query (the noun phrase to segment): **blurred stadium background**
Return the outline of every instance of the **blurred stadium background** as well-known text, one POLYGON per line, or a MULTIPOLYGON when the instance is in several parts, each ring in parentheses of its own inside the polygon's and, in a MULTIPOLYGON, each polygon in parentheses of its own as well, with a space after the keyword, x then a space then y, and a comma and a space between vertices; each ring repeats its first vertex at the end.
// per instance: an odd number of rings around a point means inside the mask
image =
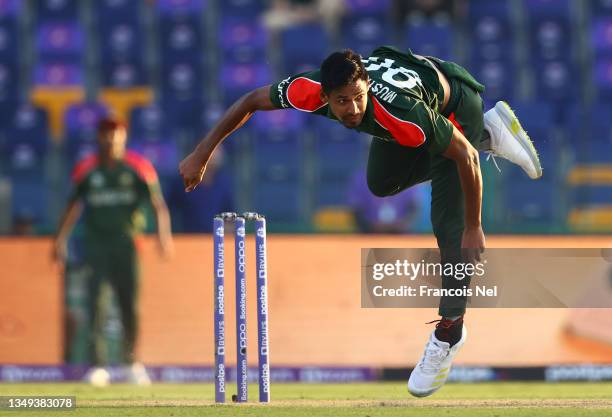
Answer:
MULTIPOLYGON (((535 141, 545 170, 543 179, 532 182, 517 168, 500 162, 501 174, 483 158, 485 185, 484 226, 488 234, 519 234, 518 240, 490 239, 491 245, 605 247, 612 219, 612 0, 485 0, 445 1, 437 11, 415 8, 416 0, 338 0, 337 10, 321 13, 311 1, 269 2, 265 0, 0 0, 0 234, 47 235, 53 232, 69 191, 69 173, 75 161, 95 147, 95 124, 101 116, 112 113, 129 123, 129 146, 151 159, 159 173, 177 233, 201 232, 180 208, 184 197, 176 165, 234 99, 253 88, 316 66, 332 50, 348 46, 365 55, 377 45, 388 44, 460 62, 485 83, 488 106, 501 98, 510 102, 535 141), (558 237, 533 241, 528 234, 553 234, 558 237), (565 236, 584 233, 605 235, 598 238, 565 236)), ((425 234, 420 238, 283 235, 270 238, 272 365, 351 365, 405 367, 417 360, 429 327, 417 328, 418 337, 407 337, 406 329, 435 317, 433 311, 360 311, 356 276, 359 247, 431 246, 426 186, 420 190, 423 205, 411 232, 425 234), (336 251, 343 245, 351 252, 339 264, 336 251)), ((352 175, 364 169, 369 138, 320 118, 308 119, 295 110, 259 114, 224 144, 223 176, 229 179, 218 190, 232 190, 235 211, 252 210, 266 214, 273 233, 355 232, 357 228, 348 196, 352 175)), ((612 363, 612 340, 609 310, 571 312, 563 310, 472 311, 473 339, 460 362, 472 366, 523 366, 567 364, 550 379, 611 379, 610 367, 574 368, 575 364, 612 363), (568 338, 567 329, 573 330, 587 339, 568 338)), ((211 245, 207 236, 183 236, 177 240, 177 259, 164 265, 147 242, 144 247, 143 322, 141 356, 146 364, 212 364, 211 245)), ((0 238, 4 272, 0 279, 0 364, 45 365, 62 363, 63 278, 48 264, 49 238, 0 238)), ((481 367, 464 372, 465 379, 498 379, 509 373, 481 367)), ((55 375, 23 372, 4 366, 5 380, 36 380, 55 375)), ((111 348, 118 345, 118 318, 111 308, 106 331, 111 348)), ((78 311, 83 291, 77 283, 65 296, 78 311)), ((367 378, 368 372, 336 375, 336 379, 367 378)), ((312 372, 305 377, 324 381, 327 374, 312 372)), ((200 380, 212 376, 195 372, 185 377, 200 380)), ((549 378, 541 367, 532 379, 549 378)), ((78 282, 78 276, 66 277, 68 284, 78 282)), ((208 225, 213 219, 202 216, 201 222, 208 225)), ((78 238, 72 247, 78 257, 78 238)), ((87 361, 77 355, 72 362, 87 361)))
MULTIPOLYGON (((250 89, 318 65, 329 51, 348 46, 366 55, 377 45, 388 44, 461 62, 488 86, 485 97, 489 105, 502 97, 512 103, 537 145, 546 173, 541 181, 531 182, 517 169, 502 164, 500 175, 486 162, 485 224, 489 233, 558 233, 609 232, 612 228, 612 171, 610 166, 612 93, 612 2, 605 0, 516 0, 443 2, 440 13, 419 14, 410 1, 338 0, 341 10, 327 13, 327 20, 307 15, 296 23, 278 12, 290 25, 283 28, 266 0, 165 0, 151 1, 1 0, 0 5, 0 184, 0 233, 51 233, 65 199, 67 176, 75 160, 93 148, 95 121, 104 114, 113 113, 129 122, 130 146, 148 156, 158 169, 170 208, 174 208, 181 186, 176 177, 177 162, 200 139, 226 105, 250 89)), ((224 174, 232 179, 236 206, 266 213, 276 231, 355 231, 348 206, 347 192, 351 175, 364 168, 368 137, 338 127, 323 118, 309 119, 296 111, 259 114, 246 128, 227 141, 224 174)), ((176 232, 193 232, 179 209, 172 212, 176 232)), ((414 231, 428 232, 427 203, 414 231)), ((306 8, 309 2, 294 1, 306 8)))

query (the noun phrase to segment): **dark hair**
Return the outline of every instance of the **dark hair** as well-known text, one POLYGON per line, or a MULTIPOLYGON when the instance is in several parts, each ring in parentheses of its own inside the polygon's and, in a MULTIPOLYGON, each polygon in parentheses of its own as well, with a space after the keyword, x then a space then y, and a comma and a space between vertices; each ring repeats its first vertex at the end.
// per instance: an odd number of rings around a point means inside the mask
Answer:
POLYGON ((115 118, 109 117, 103 118, 98 122, 97 130, 98 134, 106 133, 107 132, 118 129, 118 128, 122 128, 126 129, 127 127, 125 123, 115 118))
POLYGON ((367 73, 361 59, 360 55, 349 49, 346 49, 341 51, 332 53, 323 62, 320 69, 321 75, 321 83, 323 92, 327 94, 336 89, 345 86, 350 83, 361 79, 367 82, 367 73))

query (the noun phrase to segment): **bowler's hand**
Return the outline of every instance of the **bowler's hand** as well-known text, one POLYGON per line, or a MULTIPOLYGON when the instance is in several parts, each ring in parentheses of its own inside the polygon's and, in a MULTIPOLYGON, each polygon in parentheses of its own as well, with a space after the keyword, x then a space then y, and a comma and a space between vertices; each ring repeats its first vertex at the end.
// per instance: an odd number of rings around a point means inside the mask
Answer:
POLYGON ((481 261, 481 253, 483 253, 485 249, 485 238, 482 227, 475 227, 469 228, 465 227, 462 239, 462 253, 464 262, 473 264, 477 261, 481 261))
POLYGON ((192 152, 180 162, 179 167, 180 176, 182 176, 186 192, 190 192, 194 190, 201 181, 202 181, 208 159, 208 158, 203 159, 199 154, 192 152))

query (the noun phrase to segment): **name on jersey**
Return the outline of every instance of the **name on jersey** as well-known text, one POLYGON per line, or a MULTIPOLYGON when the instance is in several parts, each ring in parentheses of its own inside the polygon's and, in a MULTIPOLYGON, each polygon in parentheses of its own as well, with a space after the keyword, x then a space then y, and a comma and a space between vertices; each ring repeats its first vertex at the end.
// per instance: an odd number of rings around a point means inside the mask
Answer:
POLYGON ((392 103, 397 96, 397 93, 389 89, 389 87, 381 83, 377 83, 370 79, 369 85, 369 89, 374 95, 380 99, 389 103, 392 103))

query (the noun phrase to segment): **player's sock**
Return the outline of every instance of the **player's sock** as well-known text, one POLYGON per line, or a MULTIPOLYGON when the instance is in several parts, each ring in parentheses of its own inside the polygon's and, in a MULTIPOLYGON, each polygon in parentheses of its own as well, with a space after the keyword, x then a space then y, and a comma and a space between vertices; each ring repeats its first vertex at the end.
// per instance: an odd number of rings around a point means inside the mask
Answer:
POLYGON ((480 151, 490 151, 492 146, 491 141, 491 137, 489 131, 485 129, 482 134, 481 140, 478 144, 477 149, 480 151))
POLYGON ((440 341, 449 343, 450 347, 451 347, 458 343, 462 336, 463 322, 463 316, 458 316, 454 317, 444 317, 436 323, 436 329, 434 333, 436 338, 440 341))

